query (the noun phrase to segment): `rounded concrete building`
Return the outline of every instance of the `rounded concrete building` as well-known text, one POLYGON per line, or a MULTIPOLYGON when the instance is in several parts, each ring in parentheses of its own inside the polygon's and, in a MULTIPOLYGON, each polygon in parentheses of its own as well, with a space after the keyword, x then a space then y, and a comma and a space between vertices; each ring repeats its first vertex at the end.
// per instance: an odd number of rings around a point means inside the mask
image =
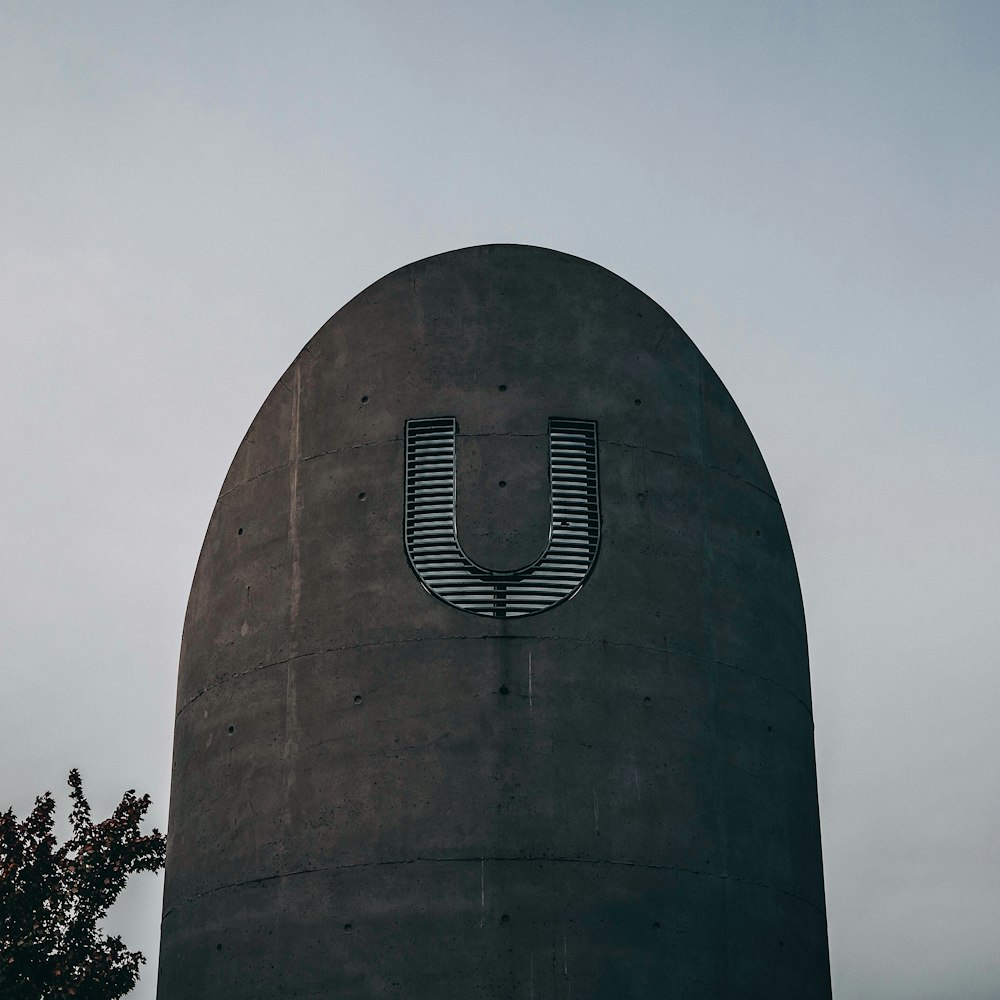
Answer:
POLYGON ((830 985, 806 639, 799 585, 782 511, 760 452, 729 393, 687 336, 655 302, 608 270, 571 256, 534 247, 495 244, 424 259, 384 277, 341 308, 308 343, 268 396, 234 458, 211 519, 190 596, 181 653, 159 980, 159 1000, 275 998, 446 1000, 829 999, 830 985))

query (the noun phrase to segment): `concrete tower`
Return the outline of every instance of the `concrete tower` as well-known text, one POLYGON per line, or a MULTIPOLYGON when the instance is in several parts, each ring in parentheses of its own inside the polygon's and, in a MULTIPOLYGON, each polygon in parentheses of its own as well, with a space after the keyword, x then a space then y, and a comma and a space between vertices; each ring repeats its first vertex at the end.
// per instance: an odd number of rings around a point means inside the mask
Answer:
POLYGON ((614 274, 577 258, 534 247, 499 245, 465 249, 412 264, 381 279, 341 309, 309 342, 269 395, 235 456, 210 523, 191 592, 181 653, 159 984, 160 1000, 278 998, 445 1000, 829 999, 830 989, 805 625, 794 561, 780 505, 754 440, 722 383, 681 329, 657 304, 614 274))

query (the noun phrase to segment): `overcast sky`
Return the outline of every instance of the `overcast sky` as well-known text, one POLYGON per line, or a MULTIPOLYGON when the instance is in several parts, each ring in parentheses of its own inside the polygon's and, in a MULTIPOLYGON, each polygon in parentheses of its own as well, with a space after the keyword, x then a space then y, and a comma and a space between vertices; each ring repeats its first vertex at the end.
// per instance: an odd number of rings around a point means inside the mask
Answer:
MULTIPOLYGON (((79 766, 96 812, 106 815, 130 786, 154 795, 153 821, 165 828, 178 649, 187 594, 214 500, 237 445, 269 389, 313 332, 348 299, 392 269, 437 252, 487 242, 535 243, 589 258, 631 281, 671 312, 717 369, 746 416, 772 471, 795 545, 809 628, 832 962, 836 1000, 994 1000, 1000 993, 1000 613, 1000 424, 997 401, 1000 364, 1000 3, 431 2, 111 4, 0 0, 0 285, 2 372, 0 806, 27 812, 36 794, 51 788, 66 816, 65 774, 79 766)), ((150 959, 135 998, 153 1000, 162 876, 142 876, 128 890, 111 923, 150 959)))

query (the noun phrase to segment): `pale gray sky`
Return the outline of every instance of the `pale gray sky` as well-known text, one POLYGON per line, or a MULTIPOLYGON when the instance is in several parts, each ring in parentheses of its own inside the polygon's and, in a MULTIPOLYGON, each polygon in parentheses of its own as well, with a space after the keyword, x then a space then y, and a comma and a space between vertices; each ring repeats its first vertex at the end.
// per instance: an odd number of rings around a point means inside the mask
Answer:
MULTIPOLYGON (((154 794, 154 821, 165 827, 177 654, 186 597, 211 508, 233 452, 264 396, 306 340, 345 301, 390 270, 436 252, 484 242, 532 242, 592 259, 635 283, 677 319, 724 378, 758 438, 783 502, 798 557, 809 626, 834 987, 837 1000, 992 1000, 1000 994, 1000 671, 1000 525, 1000 336, 1000 3, 372 2, 349 3, 0 3, 0 291, 3 371, 0 617, 0 804, 25 812, 45 788, 64 798, 66 772, 80 766, 95 809, 107 812, 127 786, 154 794)), ((154 997, 161 880, 146 876, 127 891, 113 922, 150 960, 136 1000, 154 997)))

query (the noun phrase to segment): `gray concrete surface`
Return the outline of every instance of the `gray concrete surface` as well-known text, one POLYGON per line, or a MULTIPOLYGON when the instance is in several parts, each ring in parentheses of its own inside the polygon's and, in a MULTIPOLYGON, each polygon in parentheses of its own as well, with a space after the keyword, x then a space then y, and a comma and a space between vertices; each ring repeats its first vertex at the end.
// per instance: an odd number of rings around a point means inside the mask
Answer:
POLYGON ((340 310, 306 346, 269 395, 236 454, 209 526, 190 597, 181 654, 159 981, 159 998, 348 998, 602 1000, 633 998, 829 998, 830 987, 805 626, 795 566, 781 509, 762 458, 732 398, 686 335, 657 304, 614 274, 581 259, 533 247, 501 245, 462 250, 414 263, 376 282, 340 310), (545 443, 550 415, 598 420, 603 532, 600 555, 588 583, 567 603, 528 619, 485 619, 453 609, 427 594, 407 564, 402 532, 404 420, 444 414, 458 417, 459 534, 471 558, 502 569, 530 563, 544 546, 549 517, 545 443))

